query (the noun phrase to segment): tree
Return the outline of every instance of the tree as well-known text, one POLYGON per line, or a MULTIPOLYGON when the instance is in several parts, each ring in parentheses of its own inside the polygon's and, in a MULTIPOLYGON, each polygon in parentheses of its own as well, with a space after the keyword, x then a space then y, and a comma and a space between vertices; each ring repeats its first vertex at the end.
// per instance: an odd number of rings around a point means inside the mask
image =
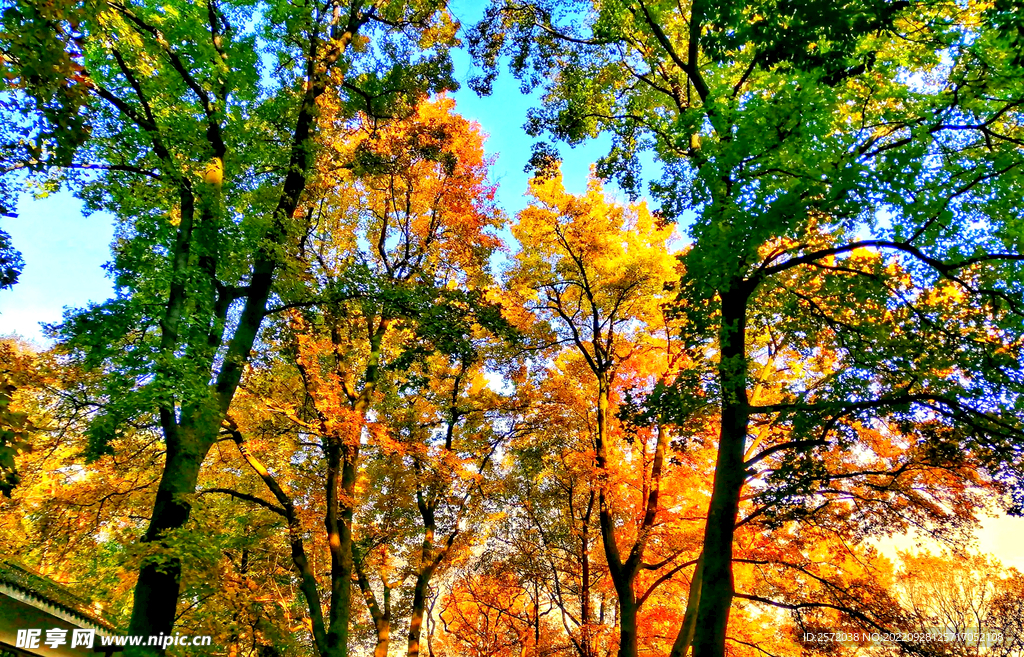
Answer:
POLYGON ((1020 45, 1005 7, 902 3, 668 3, 636 1, 589 3, 579 16, 550 2, 494 2, 470 40, 485 69, 477 88, 487 92, 503 55, 527 86, 548 79, 543 107, 533 112, 528 129, 575 143, 603 132, 612 136, 612 148, 597 169, 634 192, 641 186, 638 153, 651 151, 664 163, 664 176, 650 187, 667 218, 694 212, 680 298, 694 341, 702 341, 717 354, 711 391, 721 406, 716 476, 708 513, 694 655, 723 656, 734 589, 732 554, 741 495, 747 479, 751 423, 764 416, 801 425, 793 440, 771 446, 807 467, 828 444, 853 450, 855 422, 899 421, 917 444, 968 454, 986 466, 990 475, 1018 487, 1012 509, 1019 509, 1020 419, 1021 310, 1019 205, 1022 166, 1020 110, 1024 95, 1012 68, 1020 45), (821 384, 790 390, 780 405, 750 403, 751 318, 767 296, 783 289, 794 305, 776 320, 810 319, 835 338, 839 357, 821 384), (825 304, 784 283, 795 272, 816 272, 831 302, 825 304), (856 261, 866 248, 880 255, 870 268, 856 261), (851 298, 866 315, 852 317, 851 298))
MULTIPOLYGON (((455 86, 447 53, 455 28, 447 12, 435 2, 341 3, 229 3, 40 2, 25 0, 3 10, 0 44, 9 110, 18 120, 3 125, 5 190, 19 173, 68 184, 92 210, 108 210, 118 218, 118 237, 111 267, 117 298, 67 316, 58 333, 68 349, 108 375, 103 411, 92 424, 95 452, 103 452, 131 418, 150 417, 160 424, 167 453, 149 527, 142 540, 172 552, 167 562, 144 561, 136 584, 130 634, 171 634, 179 596, 180 566, 166 538, 186 526, 201 465, 216 439, 279 283, 286 258, 296 253, 309 216, 298 211, 313 163, 321 104, 328 89, 337 89, 342 122, 361 111, 378 118, 406 115, 426 94, 455 86)), ((128 654, 151 654, 162 650, 129 647, 128 654)))
MULTIPOLYGON (((419 105, 414 114, 385 128, 376 128, 374 117, 364 115, 362 127, 325 130, 317 178, 308 191, 310 225, 292 264, 304 286, 279 330, 278 352, 294 370, 290 377, 281 370, 270 370, 270 378, 298 377, 296 386, 279 391, 284 397, 260 393, 255 400, 271 399, 271 407, 249 411, 255 416, 282 414, 305 439, 295 439, 293 457, 318 474, 309 478, 324 483, 322 501, 301 487, 293 493, 247 444, 243 422, 228 427, 244 458, 274 496, 274 503, 223 488, 217 490, 272 509, 286 520, 292 557, 320 655, 345 655, 349 649, 353 577, 363 587, 360 550, 354 539, 362 495, 356 488, 364 473, 363 452, 380 447, 366 437, 399 430, 404 385, 423 399, 450 386, 424 365, 437 352, 460 364, 452 401, 431 420, 454 432, 472 413, 460 410, 463 389, 469 382, 486 329, 501 330, 499 314, 484 299, 489 254, 499 243, 489 231, 501 216, 493 208, 479 128, 454 113, 454 103, 444 97, 419 105), (331 565, 326 587, 331 591, 326 615, 321 604, 320 583, 307 552, 302 513, 320 513, 331 565), (384 400, 398 394, 399 404, 382 417, 384 400), (426 393, 421 388, 428 383, 437 384, 426 393)), ((434 548, 435 512, 451 491, 424 481, 429 445, 410 449, 416 471, 416 500, 424 522, 423 550, 411 614, 409 653, 417 653, 428 582, 458 534, 458 521, 442 547, 434 548)), ((390 635, 390 615, 363 589, 377 632, 377 651, 386 651, 390 635)), ((431 437, 417 417, 404 427, 414 441, 431 437)), ((337 125, 329 107, 324 112, 329 125, 337 125)), ((451 453, 453 432, 442 444, 451 453)))
MULTIPOLYGON (((666 248, 672 227, 656 220, 643 205, 624 208, 608 202, 595 180, 582 198, 567 194, 557 173, 545 179, 535 177, 530 186, 536 202, 521 212, 512 231, 522 247, 508 285, 541 320, 550 324, 556 343, 565 343, 581 358, 592 380, 589 384, 594 420, 592 435, 596 476, 597 512, 605 556, 619 603, 620 657, 637 655, 637 615, 639 604, 634 588, 659 511, 659 496, 664 473, 668 431, 655 419, 652 432, 638 439, 655 442, 649 480, 645 479, 643 512, 625 559, 619 548, 620 535, 614 514, 615 467, 609 458, 612 448, 612 401, 619 369, 633 354, 654 348, 642 339, 643 332, 665 331, 661 305, 667 287, 675 280, 674 263, 666 248)), ((683 353, 668 351, 654 377, 662 388, 671 382, 683 353)), ((589 624, 588 602, 584 600, 582 624, 589 624)))
POLYGON ((934 645, 920 646, 944 655, 1017 655, 1024 646, 1024 640, 1014 605, 1019 609, 1020 593, 1024 580, 1018 570, 1004 569, 985 556, 973 555, 954 556, 950 554, 936 555, 925 553, 901 554, 901 568, 893 586, 896 598, 905 608, 909 620, 908 631, 955 634, 936 650, 934 645))
POLYGON ((529 612, 527 608, 527 592, 519 586, 512 575, 506 572, 482 573, 478 577, 468 576, 456 582, 451 593, 447 596, 439 614, 444 630, 445 654, 478 657, 511 657, 530 653, 523 648, 529 646, 532 633, 529 624, 529 612))
POLYGON ((572 652, 580 657, 593 657, 615 642, 612 612, 605 613, 604 596, 614 596, 598 547, 597 507, 598 481, 593 465, 594 412, 589 380, 591 374, 580 357, 572 358, 572 352, 559 354, 555 365, 524 370, 513 378, 524 417, 522 433, 509 445, 513 461, 508 465, 497 507, 505 516, 489 542, 488 553, 496 568, 516 573, 527 596, 530 582, 543 589, 532 593, 535 609, 545 601, 572 652))
MULTIPOLYGON (((409 493, 420 519, 418 530, 404 559, 413 580, 406 655, 413 657, 420 654, 422 632, 426 619, 428 599, 437 574, 444 571, 477 532, 472 526, 481 516, 480 507, 490 485, 488 481, 497 450, 514 429, 503 415, 504 400, 486 385, 483 359, 462 359, 452 363, 448 357, 434 356, 423 363, 420 387, 410 387, 395 400, 401 405, 381 410, 389 420, 388 431, 395 442, 384 450, 402 458, 409 493)), ((391 505, 397 501, 396 496, 388 496, 391 505)))

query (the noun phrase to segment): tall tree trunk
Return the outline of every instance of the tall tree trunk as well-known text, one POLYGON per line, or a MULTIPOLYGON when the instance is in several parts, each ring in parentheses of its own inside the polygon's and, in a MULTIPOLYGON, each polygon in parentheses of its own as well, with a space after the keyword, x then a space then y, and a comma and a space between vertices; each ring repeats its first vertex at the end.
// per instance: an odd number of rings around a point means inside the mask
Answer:
MULTIPOLYGON (((166 532, 184 527, 189 518, 191 506, 186 499, 195 492, 201 462, 209 448, 203 449, 201 445, 184 446, 180 440, 168 444, 166 458, 154 505, 150 523, 143 539, 144 543, 159 542, 166 532)), ((162 555, 159 560, 149 559, 144 561, 135 590, 132 615, 128 631, 132 635, 153 636, 171 634, 179 595, 181 564, 176 554, 162 555)), ((163 651, 154 647, 147 651, 134 651, 137 655, 159 654, 163 651)))
POLYGON ((719 375, 722 389, 720 441, 712 495, 709 506, 704 542, 702 583, 694 644, 694 657, 724 657, 729 612, 734 594, 732 567, 733 542, 741 490, 746 477, 743 458, 749 423, 749 412, 747 404, 747 369, 745 347, 746 309, 749 293, 743 281, 734 281, 721 296, 722 326, 720 333, 720 354, 719 375))
POLYGON ((414 589, 413 603, 410 618, 407 657, 418 657, 420 650, 420 643, 429 583, 435 569, 431 566, 422 567, 417 577, 414 589))
MULTIPOLYGON (((142 542, 154 542, 167 532, 182 528, 187 524, 191 509, 185 498, 195 494, 199 470, 215 440, 238 386, 263 319, 278 265, 278 248, 289 235, 284 225, 294 214, 306 185, 312 159, 310 150, 317 125, 317 100, 327 89, 330 69, 351 42, 351 33, 333 43, 322 59, 322 70, 312 77, 298 109, 289 155, 289 166, 263 247, 257 251, 250 273, 245 302, 210 393, 212 397, 192 407, 180 408, 181 424, 177 421, 173 401, 159 409, 167 451, 167 456, 149 526, 142 542)), ((151 561, 143 564, 136 584, 129 635, 170 634, 176 616, 180 585, 181 562, 177 555, 171 555, 158 566, 151 561)), ((181 182, 182 218, 173 256, 170 288, 161 327, 161 356, 169 361, 176 359, 181 346, 179 324, 187 306, 184 268, 188 262, 192 239, 190 223, 194 213, 194 199, 187 185, 181 182)), ((220 124, 211 122, 207 134, 215 154, 223 160, 225 151, 220 124)), ((164 655, 164 648, 145 646, 128 646, 124 657, 164 655)), ((215 321, 206 345, 215 351, 223 341, 224 322, 215 321)), ((158 140, 153 142, 161 157, 174 171, 178 167, 158 140)), ((211 373, 215 371, 212 359, 207 367, 211 373)))
POLYGON ((637 618, 639 609, 632 586, 634 578, 629 578, 624 587, 616 586, 619 604, 619 631, 620 643, 618 653, 619 657, 637 657, 638 651, 637 618))
POLYGON ((327 513, 325 520, 331 557, 331 590, 327 639, 328 654, 320 657, 348 657, 348 638, 351 619, 351 583, 354 570, 353 556, 352 527, 355 482, 358 457, 358 434, 344 438, 347 442, 356 444, 335 445, 330 449, 328 458, 327 513))
MULTIPOLYGON (((359 466, 360 444, 363 426, 378 382, 382 342, 391 321, 382 317, 375 328, 371 317, 367 325, 370 350, 364 372, 364 384, 357 394, 350 390, 351 409, 341 423, 342 432, 327 439, 334 442, 328 448, 327 514, 325 520, 332 560, 331 576, 332 580, 327 644, 331 657, 348 657, 348 640, 351 621, 351 590, 354 567, 353 540, 352 530, 356 500, 355 489, 359 466)), ((343 345, 341 335, 332 327, 332 342, 339 353, 343 345)), ((337 362, 335 371, 340 380, 344 380, 347 374, 337 362)), ((325 436, 329 433, 325 418, 321 418, 325 436)))

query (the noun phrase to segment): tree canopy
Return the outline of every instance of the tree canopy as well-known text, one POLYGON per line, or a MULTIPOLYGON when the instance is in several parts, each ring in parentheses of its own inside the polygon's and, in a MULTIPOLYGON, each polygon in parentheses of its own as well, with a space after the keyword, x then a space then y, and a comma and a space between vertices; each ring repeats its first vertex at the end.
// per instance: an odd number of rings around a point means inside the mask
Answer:
MULTIPOLYGON (((19 195, 67 188, 115 221, 112 300, 66 311, 45 354, 11 340, 0 343, 0 490, 5 494, 0 546, 101 604, 115 625, 132 635, 207 633, 226 655, 598 655, 976 654, 978 645, 807 640, 807 636, 923 632, 934 622, 1002 632, 987 654, 1018 655, 1020 574, 965 552, 979 517, 993 509, 1024 514, 1024 262, 1021 14, 1012 2, 543 0, 492 0, 477 25, 461 26, 446 4, 427 0, 364 2, 13 0, 0 13, 2 95, 0 214, 10 214, 19 195), (525 209, 502 208, 482 127, 457 112, 452 56, 462 34, 475 63, 474 91, 491 94, 504 71, 541 95, 524 129, 536 141, 525 209), (610 146, 581 194, 568 190, 552 140, 575 145, 598 137, 610 146), (882 556, 874 541, 911 530, 930 536, 949 552, 882 556)), ((0 291, 15 284, 25 263, 0 230, 0 291)), ((133 645, 128 657, 178 650, 133 645)))

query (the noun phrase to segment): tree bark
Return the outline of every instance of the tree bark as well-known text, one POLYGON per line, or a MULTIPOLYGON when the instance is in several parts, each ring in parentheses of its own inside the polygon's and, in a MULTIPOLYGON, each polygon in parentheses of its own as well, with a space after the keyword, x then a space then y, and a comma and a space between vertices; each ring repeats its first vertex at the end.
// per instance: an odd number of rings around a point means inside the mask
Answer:
POLYGON ((352 575, 351 552, 352 547, 350 527, 346 533, 341 499, 345 494, 342 460, 349 461, 348 455, 342 456, 344 449, 337 435, 326 437, 327 447, 326 503, 325 526, 331 558, 331 591, 328 613, 327 639, 326 644, 328 656, 346 657, 348 628, 350 617, 350 580, 352 575))
POLYGON ((618 653, 619 657, 637 657, 638 653, 637 619, 638 613, 638 608, 632 588, 632 578, 629 579, 627 588, 621 589, 616 585, 619 602, 619 628, 620 644, 618 653))
POLYGON ((433 567, 428 566, 418 574, 414 589, 413 607, 411 612, 407 652, 407 657, 418 657, 420 650, 420 643, 428 588, 430 580, 433 574, 433 567))
MULTIPOLYGON (((429 583, 434 573, 447 554, 459 531, 458 524, 448 536, 444 544, 435 552, 436 519, 435 512, 436 497, 428 500, 424 494, 423 488, 417 483, 416 496, 418 509, 424 524, 424 535, 420 555, 420 562, 415 585, 413 602, 410 618, 407 652, 407 657, 418 657, 420 650, 420 642, 429 583)), ((419 477, 419 468, 417 464, 417 477, 419 477)))
POLYGON ((698 557, 693 576, 691 582, 683 621, 669 657, 686 657, 692 644, 696 626, 697 614, 700 598, 703 574, 703 553, 698 557))
POLYGON ((595 496, 593 489, 591 489, 586 510, 581 519, 582 523, 581 536, 581 611, 582 633, 581 642, 583 657, 593 657, 593 650, 591 635, 592 620, 591 597, 591 579, 589 555, 590 531, 590 525, 595 496))
MULTIPOLYGON (((162 555, 156 559, 146 559, 141 569, 136 587, 128 633, 132 635, 155 636, 161 634, 171 634, 180 590, 181 561, 174 555, 162 555)), ((158 542, 167 532, 184 527, 192 508, 185 498, 195 492, 201 462, 207 451, 175 442, 167 445, 167 455, 157 492, 150 524, 143 538, 144 543, 158 542)), ((159 654, 163 651, 154 647, 147 651, 134 651, 137 655, 159 654)))
POLYGON ((724 657, 729 612, 734 594, 732 567, 733 542, 741 490, 746 478, 743 455, 748 431, 749 413, 747 402, 747 368, 745 348, 746 310, 749 293, 743 281, 733 281, 721 295, 722 323, 720 334, 720 354, 719 375, 722 389, 720 441, 712 495, 710 500, 704 542, 702 583, 694 644, 694 657, 724 657))
POLYGON ((374 657, 387 657, 390 643, 391 610, 390 605, 390 588, 387 581, 383 581, 383 589, 384 610, 381 610, 374 592, 371 587, 361 558, 354 554, 354 563, 357 580, 373 622, 377 641, 374 650, 374 657))
MULTIPOLYGON (((424 537, 422 542, 419 567, 415 584, 413 601, 410 618, 407 652, 407 657, 418 657, 420 650, 420 643, 424 614, 429 583, 437 566, 444 557, 447 547, 434 554, 434 541, 436 529, 436 522, 434 512, 434 501, 425 499, 422 488, 417 482, 416 498, 418 507, 424 524, 424 537)), ((454 532, 449 538, 447 544, 449 548, 454 538, 454 532)))

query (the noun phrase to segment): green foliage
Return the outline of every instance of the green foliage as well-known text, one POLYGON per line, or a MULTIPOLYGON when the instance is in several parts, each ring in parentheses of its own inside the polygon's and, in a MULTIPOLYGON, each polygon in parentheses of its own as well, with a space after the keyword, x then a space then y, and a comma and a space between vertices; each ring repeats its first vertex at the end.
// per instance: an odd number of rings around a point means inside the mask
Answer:
POLYGON ((21 254, 13 246, 10 240, 10 236, 0 228, 0 290, 8 289, 16 283, 22 271, 24 264, 21 254))
POLYGON ((15 456, 30 449, 29 439, 32 433, 32 424, 25 413, 10 410, 10 404, 17 387, 9 382, 6 373, 0 384, 0 492, 9 497, 12 490, 20 480, 15 463, 15 456))
POLYGON ((37 380, 33 356, 11 340, 2 340, 0 344, 0 494, 10 497, 13 489, 21 480, 15 458, 20 455, 31 451, 32 446, 30 440, 36 432, 35 422, 28 412, 19 407, 16 398, 19 388, 30 389, 37 380))
MULTIPOLYGON (((49 166, 70 164, 75 150, 88 139, 91 130, 86 111, 90 90, 82 62, 82 46, 87 28, 83 24, 87 17, 103 12, 106 2, 84 2, 21 3, 6 6, 0 14, 0 74, 4 79, 4 87, 0 95, 0 106, 8 118, 0 129, 0 142, 6 166, 14 159, 17 166, 39 171, 49 166)), ((0 197, 0 207, 6 206, 13 199, 0 197)))

